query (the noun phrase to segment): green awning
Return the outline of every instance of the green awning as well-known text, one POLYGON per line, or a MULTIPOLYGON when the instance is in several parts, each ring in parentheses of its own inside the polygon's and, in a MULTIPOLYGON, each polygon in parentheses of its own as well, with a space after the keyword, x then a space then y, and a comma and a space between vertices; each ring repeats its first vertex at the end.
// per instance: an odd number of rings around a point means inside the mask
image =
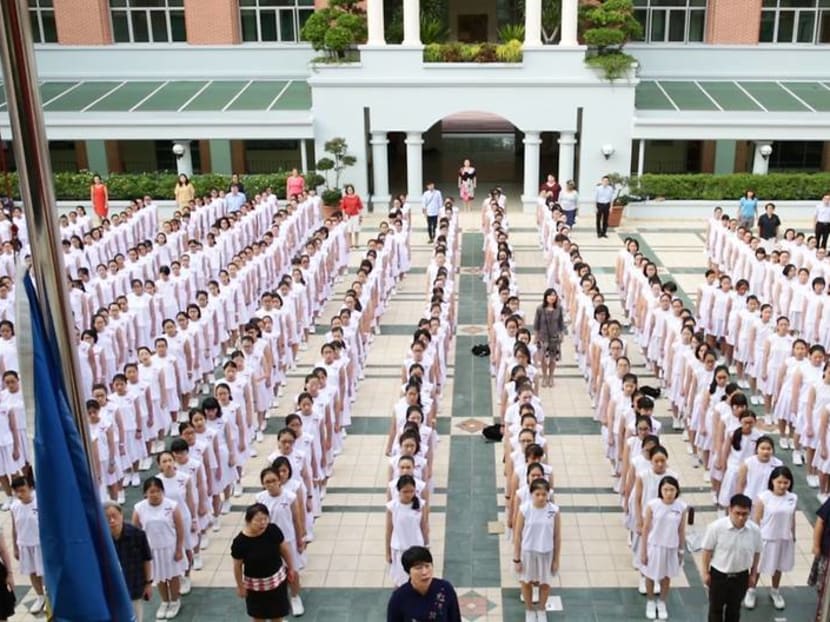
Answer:
MULTIPOLYGON (((128 81, 45 81, 40 84, 41 97, 44 108, 47 112, 203 112, 246 111, 306 111, 311 109, 311 94, 306 80, 282 79, 268 80, 224 80, 128 81)), ((4 95, 0 100, 0 111, 7 109, 4 95)))
POLYGON ((637 86, 635 103, 637 110, 650 111, 777 112, 830 112, 830 82, 744 81, 684 81, 664 80, 654 81, 644 80, 637 86))

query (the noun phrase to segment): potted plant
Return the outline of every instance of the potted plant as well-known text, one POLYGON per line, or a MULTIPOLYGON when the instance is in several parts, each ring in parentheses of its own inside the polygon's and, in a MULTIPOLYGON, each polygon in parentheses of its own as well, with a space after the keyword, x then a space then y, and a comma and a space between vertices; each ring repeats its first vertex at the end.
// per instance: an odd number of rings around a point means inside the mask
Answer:
POLYGON ((629 185, 629 178, 623 176, 618 173, 612 173, 608 175, 610 182, 614 189, 614 196, 609 217, 609 227, 616 227, 620 225, 623 216, 624 210, 630 199, 628 195, 620 195, 623 188, 629 185))
POLYGON ((585 60, 588 65, 602 70, 606 79, 612 81, 625 75, 636 61, 634 57, 622 51, 624 45, 633 38, 639 38, 642 33, 642 26, 635 16, 633 0, 606 0, 599 4, 581 6, 581 13, 584 25, 583 40, 589 47, 585 60))
POLYGON ((308 19, 301 29, 301 35, 302 39, 310 42, 315 50, 321 50, 325 52, 325 56, 316 60, 329 63, 338 63, 357 60, 357 45, 365 43, 367 38, 367 22, 365 10, 359 0, 329 0, 328 6, 314 12, 308 19))
POLYGON ((323 204, 323 217, 327 218, 337 211, 342 197, 342 190, 340 186, 341 174, 348 167, 356 163, 356 157, 348 154, 348 148, 345 138, 338 137, 327 141, 324 145, 324 151, 332 157, 324 157, 317 161, 316 166, 317 171, 323 174, 325 181, 325 188, 320 194, 323 204), (334 176, 334 186, 330 182, 330 174, 333 170, 334 176))

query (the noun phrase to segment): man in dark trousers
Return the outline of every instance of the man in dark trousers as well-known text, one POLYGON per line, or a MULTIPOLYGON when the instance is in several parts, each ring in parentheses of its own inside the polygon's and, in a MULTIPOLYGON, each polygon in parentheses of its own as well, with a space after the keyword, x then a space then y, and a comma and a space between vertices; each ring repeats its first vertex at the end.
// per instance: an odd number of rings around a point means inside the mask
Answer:
POLYGON ((727 516, 718 519, 709 525, 703 540, 703 559, 704 583, 709 589, 709 605, 708 622, 736 622, 740 620, 741 605, 748 587, 755 586, 758 576, 757 570, 762 546, 761 529, 749 519, 752 503, 750 498, 738 493, 731 498, 727 516))
POLYGON ((600 183, 596 187, 594 191, 596 207, 596 230, 598 238, 607 238, 607 231, 611 205, 614 197, 614 187, 610 184, 610 180, 608 176, 603 176, 600 183))

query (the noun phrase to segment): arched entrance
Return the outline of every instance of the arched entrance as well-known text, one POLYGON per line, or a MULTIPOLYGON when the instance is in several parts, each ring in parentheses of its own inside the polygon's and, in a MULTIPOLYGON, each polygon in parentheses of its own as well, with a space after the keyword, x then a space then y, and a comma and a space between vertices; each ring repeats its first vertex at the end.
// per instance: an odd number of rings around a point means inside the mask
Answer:
MULTIPOLYGON (((438 121, 422 134, 423 181, 433 180, 450 197, 457 193, 457 172, 466 158, 477 168, 480 195, 496 185, 502 186, 509 197, 517 199, 521 193, 524 164, 523 133, 508 120, 495 114, 476 111, 466 111, 450 115, 438 121)), ((406 187, 406 158, 398 157, 406 151, 404 133, 389 133, 390 184, 394 187, 406 187)))

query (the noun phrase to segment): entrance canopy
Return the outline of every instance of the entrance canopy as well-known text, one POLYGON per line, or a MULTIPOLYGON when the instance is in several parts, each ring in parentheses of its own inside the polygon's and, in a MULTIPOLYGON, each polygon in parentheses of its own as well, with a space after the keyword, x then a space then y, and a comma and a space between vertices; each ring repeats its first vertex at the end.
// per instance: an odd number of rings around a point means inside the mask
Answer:
MULTIPOLYGON (((306 81, 293 79, 273 80, 208 80, 46 81, 39 84, 49 139, 53 140, 90 139, 189 138, 311 138, 311 93, 306 81)), ((0 91, 0 127, 8 131, 7 103, 4 92, 0 91)))
POLYGON ((830 81, 692 80, 642 80, 636 88, 634 138, 651 139, 734 139, 760 140, 830 140, 830 81))

